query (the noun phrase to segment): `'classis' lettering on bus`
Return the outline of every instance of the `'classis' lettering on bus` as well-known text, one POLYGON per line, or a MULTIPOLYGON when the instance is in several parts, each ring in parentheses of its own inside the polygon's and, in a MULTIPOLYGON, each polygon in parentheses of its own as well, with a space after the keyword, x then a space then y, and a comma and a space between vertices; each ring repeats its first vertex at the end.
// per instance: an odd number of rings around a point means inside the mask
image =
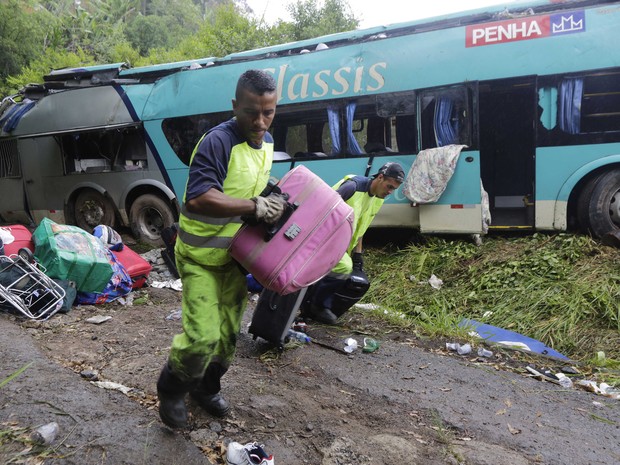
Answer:
POLYGON ((286 75, 290 65, 282 65, 278 69, 268 68, 264 70, 275 75, 278 86, 278 101, 285 99, 291 101, 304 100, 311 96, 313 98, 320 98, 330 96, 340 96, 351 92, 355 94, 360 93, 377 91, 384 87, 385 83, 383 72, 387 67, 387 62, 377 62, 367 68, 363 66, 354 68, 348 67, 342 67, 335 70, 321 70, 314 73, 300 73, 290 76, 286 75))

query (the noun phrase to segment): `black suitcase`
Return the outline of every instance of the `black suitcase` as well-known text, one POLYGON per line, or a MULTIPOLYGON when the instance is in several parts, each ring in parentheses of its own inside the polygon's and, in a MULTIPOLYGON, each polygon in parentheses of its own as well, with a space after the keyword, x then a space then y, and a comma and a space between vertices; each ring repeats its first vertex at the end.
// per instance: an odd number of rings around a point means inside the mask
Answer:
POLYGON ((282 296, 265 288, 261 293, 254 312, 248 332, 253 335, 255 339, 259 337, 282 349, 287 340, 288 332, 293 323, 306 294, 307 288, 304 288, 296 292, 282 296))
POLYGON ((332 301, 332 311, 337 317, 341 316, 362 298, 366 293, 370 287, 370 283, 365 273, 362 271, 353 270, 353 271, 342 287, 334 295, 332 301))

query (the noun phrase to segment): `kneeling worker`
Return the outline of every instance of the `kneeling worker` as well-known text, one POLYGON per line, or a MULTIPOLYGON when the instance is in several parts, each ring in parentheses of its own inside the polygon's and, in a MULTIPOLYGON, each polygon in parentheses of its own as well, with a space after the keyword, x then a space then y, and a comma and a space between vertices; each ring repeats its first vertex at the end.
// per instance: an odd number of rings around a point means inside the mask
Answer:
POLYGON ((328 324, 335 324, 338 317, 362 296, 368 288, 368 281, 363 271, 362 246, 362 238, 372 221, 383 204, 385 198, 399 187, 404 180, 404 170, 398 163, 388 162, 382 166, 376 174, 370 178, 362 176, 349 175, 337 183, 334 187, 348 205, 352 207, 354 211, 353 235, 347 252, 329 274, 321 280, 310 289, 310 303, 303 313, 316 321, 328 324), (336 295, 349 293, 347 288, 351 289, 352 293, 349 306, 334 302, 336 295), (336 310, 335 306, 341 307, 336 310))

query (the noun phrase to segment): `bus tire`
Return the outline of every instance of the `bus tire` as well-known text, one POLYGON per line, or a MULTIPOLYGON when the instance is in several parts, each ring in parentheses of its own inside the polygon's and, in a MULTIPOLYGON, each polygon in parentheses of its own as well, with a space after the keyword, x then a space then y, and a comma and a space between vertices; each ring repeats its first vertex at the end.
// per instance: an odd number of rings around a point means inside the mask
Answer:
POLYGON ((620 230, 620 170, 616 169, 603 174, 593 180, 587 185, 579 199, 578 209, 578 213, 580 217, 580 223, 583 216, 584 226, 587 222, 587 228, 594 238, 601 238, 609 233, 615 232, 620 230))
POLYGON ((80 192, 76 199, 74 207, 76 225, 92 234, 94 228, 98 225, 103 224, 113 227, 115 226, 115 211, 113 203, 105 196, 96 190, 87 189, 80 192))
POLYGON ((578 223, 581 230, 587 234, 591 234, 589 211, 590 213, 590 199, 595 186, 601 177, 600 173, 594 177, 585 183, 578 197, 576 210, 578 223))
POLYGON ((129 217, 132 233, 136 239, 154 246, 162 246, 164 245, 161 235, 163 229, 173 224, 175 220, 171 206, 159 196, 152 194, 143 194, 136 199, 131 206, 129 217))

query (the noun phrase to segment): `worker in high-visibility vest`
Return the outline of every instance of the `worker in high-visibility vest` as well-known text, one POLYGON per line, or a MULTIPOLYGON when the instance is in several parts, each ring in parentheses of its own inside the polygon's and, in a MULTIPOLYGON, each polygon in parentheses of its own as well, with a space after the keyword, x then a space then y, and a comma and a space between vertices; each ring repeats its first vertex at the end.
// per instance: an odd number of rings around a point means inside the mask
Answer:
POLYGON ((311 288, 309 299, 302 311, 303 315, 326 324, 335 324, 337 320, 355 301, 360 299, 368 288, 369 283, 363 269, 363 250, 362 239, 369 226, 383 204, 386 197, 397 189, 404 180, 404 171, 400 164, 392 161, 384 164, 374 176, 369 177, 350 175, 346 176, 333 187, 353 209, 354 215, 353 235, 347 251, 339 262, 330 273, 311 288), (338 301, 339 296, 344 297, 338 301), (345 302, 351 305, 346 306, 345 302))
POLYGON ((259 196, 268 183, 273 158, 274 145, 272 137, 267 131, 275 115, 277 98, 276 83, 270 74, 259 70, 247 70, 239 78, 232 103, 234 118, 218 125, 209 131, 197 145, 191 158, 189 174, 184 197, 175 249, 176 263, 183 287, 182 304, 182 332, 173 338, 170 354, 157 383, 160 418, 169 427, 185 427, 188 417, 185 399, 187 392, 204 410, 221 418, 229 412, 230 405, 220 393, 221 385, 220 380, 227 370, 235 354, 236 342, 247 300, 246 278, 228 252, 228 246, 242 223, 241 216, 254 215, 260 222, 275 223, 283 214, 287 201, 275 192, 267 196, 259 196))

